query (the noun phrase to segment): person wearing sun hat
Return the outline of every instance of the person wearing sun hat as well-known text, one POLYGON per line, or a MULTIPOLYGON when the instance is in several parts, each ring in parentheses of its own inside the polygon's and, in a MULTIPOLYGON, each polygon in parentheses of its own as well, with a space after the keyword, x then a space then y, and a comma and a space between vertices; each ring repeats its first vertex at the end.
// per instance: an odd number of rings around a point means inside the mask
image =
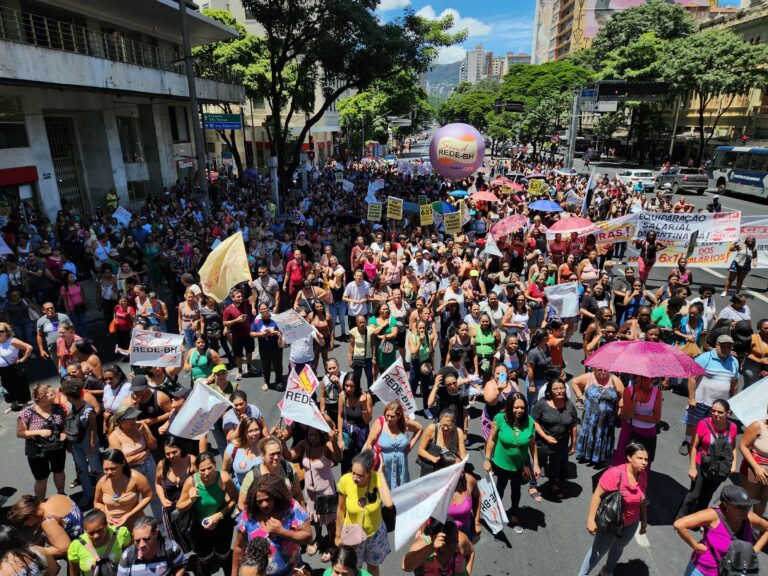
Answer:
POLYGON ((758 573, 758 560, 757 556, 768 541, 768 521, 750 510, 756 502, 743 488, 733 485, 727 485, 722 488, 720 495, 720 504, 683 517, 674 522, 674 528, 678 534, 693 550, 688 566, 684 572, 685 576, 718 576, 720 560, 727 554, 734 539, 741 540, 751 545, 755 555, 743 554, 742 558, 749 564, 751 559, 755 569, 743 573, 758 573), (690 531, 698 532, 703 528, 704 536, 697 543, 690 531), (755 542, 752 530, 762 534, 755 542))

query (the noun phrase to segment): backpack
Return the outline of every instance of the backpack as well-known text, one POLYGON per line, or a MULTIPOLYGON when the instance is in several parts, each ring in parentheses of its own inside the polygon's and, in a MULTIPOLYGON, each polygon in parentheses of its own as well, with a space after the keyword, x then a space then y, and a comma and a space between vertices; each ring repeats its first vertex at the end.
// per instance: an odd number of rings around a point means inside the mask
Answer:
POLYGON ((733 462, 733 447, 729 439, 727 429, 724 434, 717 434, 709 421, 705 421, 705 425, 709 428, 711 436, 711 442, 707 453, 702 455, 701 460, 701 471, 704 477, 708 479, 714 479, 722 481, 729 476, 733 462))
MULTIPOLYGON (((730 536, 731 541, 725 554, 719 558, 710 543, 706 535, 704 539, 709 550, 713 558, 717 563, 718 571, 718 576, 742 576, 757 575, 759 572, 759 562, 758 557, 754 550, 752 543, 746 541, 736 537, 728 525, 719 509, 714 508, 722 524, 730 536)), ((747 535, 751 533, 751 527, 748 520, 744 531, 747 535)))
POLYGON ((105 551, 106 555, 103 556, 98 553, 90 540, 86 542, 82 535, 78 539, 86 550, 96 559, 90 571, 91 576, 117 576, 118 570, 118 564, 111 559, 109 555, 114 545, 119 527, 114 527, 112 534, 105 551))
POLYGON ((84 412, 88 404, 84 402, 77 410, 72 410, 66 417, 64 423, 64 431, 70 443, 79 443, 83 441, 88 429, 88 422, 87 418, 82 418, 84 412))

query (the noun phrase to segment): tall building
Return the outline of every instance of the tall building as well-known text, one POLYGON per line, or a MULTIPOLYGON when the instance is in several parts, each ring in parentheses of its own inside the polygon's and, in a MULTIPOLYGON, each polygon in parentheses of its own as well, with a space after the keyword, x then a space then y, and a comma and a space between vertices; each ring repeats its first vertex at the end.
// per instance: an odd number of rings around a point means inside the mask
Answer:
MULTIPOLYGON (((642 5, 647 0, 537 0, 534 27, 534 36, 532 50, 534 63, 563 59, 569 54, 589 46, 593 38, 612 15, 623 10, 642 5)), ((735 12, 737 8, 718 7, 718 0, 667 0, 680 5, 690 12, 695 20, 703 22, 726 13, 735 12)))
MULTIPOLYGON (((122 206, 141 201, 148 195, 185 178, 193 182, 196 167, 192 122, 187 82, 182 57, 179 4, 162 0, 111 0, 102 3, 89 0, 3 0, 0 4, 0 196, 23 214, 21 207, 48 215, 52 221, 61 208, 74 215, 103 206, 108 191, 115 189, 122 206)), ((233 38, 236 32, 186 6, 192 46, 233 38)), ((244 97, 243 88, 221 81, 197 78, 196 93, 202 103, 224 102, 239 103, 244 97)))
POLYGON ((477 44, 472 51, 467 51, 463 62, 461 63, 459 71, 459 82, 468 82, 473 84, 490 77, 501 79, 507 73, 510 63, 524 63, 518 60, 526 59, 525 63, 530 63, 530 56, 526 54, 513 55, 511 52, 504 56, 495 56, 492 51, 485 51, 482 44, 477 44), (509 60, 512 56, 512 62, 509 60))
POLYGON ((513 54, 515 53, 508 52, 505 57, 505 65, 507 72, 510 66, 520 64, 524 65, 531 64, 532 60, 532 55, 525 53, 513 54))

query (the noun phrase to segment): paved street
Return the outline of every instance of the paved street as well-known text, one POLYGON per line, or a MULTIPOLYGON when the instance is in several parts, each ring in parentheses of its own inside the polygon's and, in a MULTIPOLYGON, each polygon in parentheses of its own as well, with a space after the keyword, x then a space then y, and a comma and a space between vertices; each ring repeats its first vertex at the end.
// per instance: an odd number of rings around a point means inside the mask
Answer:
MULTIPOLYGON (((536 504, 523 489, 521 519, 525 531, 518 535, 508 528, 496 538, 486 531, 478 542, 475 575, 575 574, 591 540, 585 529, 585 516, 590 496, 600 472, 590 467, 572 464, 570 478, 565 489, 566 499, 561 503, 546 501, 536 504)), ((646 538, 639 537, 628 547, 616 572, 616 576, 664 576, 682 573, 690 551, 674 533, 670 523, 688 486, 687 474, 688 460, 677 453, 683 430, 680 420, 685 404, 684 398, 671 392, 666 392, 662 418, 670 427, 659 436, 657 458, 650 477, 650 526, 646 538)), ((0 487, 11 503, 21 494, 31 491, 31 475, 23 458, 23 442, 15 437, 15 419, 13 414, 0 415, 0 452, 4 457, 4 465, 0 467, 0 487)), ((765 295, 767 271, 758 270, 750 275, 746 283, 753 320, 768 317, 768 299, 765 295)), ((279 418, 277 405, 280 395, 276 392, 260 392, 261 378, 248 378, 240 384, 264 412, 270 426, 279 418)), ((476 472, 482 470, 480 412, 479 405, 472 410, 470 468, 476 472)), ((695 269, 694 286, 704 283, 713 283, 719 287, 723 279, 723 271, 695 269)), ((760 214, 764 209, 749 201, 721 198, 725 207, 760 214)), ((581 350, 565 349, 565 360, 570 372, 578 374, 583 356, 581 350)), ((381 574, 399 574, 403 550, 392 554, 385 563, 381 574)), ((103 350, 112 350, 111 339, 105 332, 103 324, 93 324, 93 332, 98 331, 97 345, 103 350)), ((658 268, 653 271, 650 285, 659 286, 668 269, 658 268)), ((345 359, 346 344, 336 346, 333 356, 345 359)), ((710 195, 689 198, 698 207, 703 207, 710 195)), ((47 372, 39 378, 56 384, 52 368, 46 367, 47 372)), ((307 559, 313 567, 320 568, 318 556, 307 559)), ((67 470, 68 482, 74 476, 70 459, 67 470)), ((419 473, 411 456, 411 472, 415 478, 419 473)), ((725 299, 717 297, 724 305, 725 299)), ((508 496, 504 505, 509 506, 508 496)))

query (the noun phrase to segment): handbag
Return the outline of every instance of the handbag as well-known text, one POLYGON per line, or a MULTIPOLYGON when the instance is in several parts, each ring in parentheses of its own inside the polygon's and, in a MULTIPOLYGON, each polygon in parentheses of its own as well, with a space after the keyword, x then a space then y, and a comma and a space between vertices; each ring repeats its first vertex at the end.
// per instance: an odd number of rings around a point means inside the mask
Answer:
POLYGON ((370 480, 366 492, 366 499, 363 504, 362 509, 362 514, 360 524, 344 524, 341 531, 340 538, 342 545, 346 546, 355 547, 362 545, 366 541, 368 537, 363 528, 364 521, 366 510, 365 505, 367 502, 367 496, 370 491, 370 480))
MULTIPOLYGON (((313 496, 315 511, 318 515, 327 515, 336 513, 338 505, 338 493, 327 495, 315 495, 307 489, 308 496, 313 496)), ((311 460, 308 456, 309 462, 309 470, 313 486, 315 483, 314 474, 311 463, 311 460)))
POLYGON ((522 474, 522 478, 524 482, 530 482, 533 476, 531 468, 529 464, 525 464, 521 470, 522 474))
POLYGON ((680 350, 689 356, 689 357, 694 358, 699 355, 701 351, 698 345, 694 342, 686 342, 684 345, 680 346, 680 350))
POLYGON ((112 334, 116 334, 118 330, 117 323, 117 322, 114 318, 110 323, 108 329, 109 327, 109 333, 112 334))
MULTIPOLYGON (((438 425, 435 423, 435 431, 433 440, 426 448, 427 453, 437 457, 441 456, 443 449, 435 443, 437 442, 438 425)), ((425 459, 420 454, 416 460, 422 471, 422 475, 428 474, 434 471, 436 463, 425 459)))
POLYGON ((622 515, 623 503, 620 488, 621 488, 622 476, 620 471, 617 490, 609 492, 603 496, 596 512, 595 517, 595 521, 598 527, 607 530, 620 530, 622 526, 622 515))

